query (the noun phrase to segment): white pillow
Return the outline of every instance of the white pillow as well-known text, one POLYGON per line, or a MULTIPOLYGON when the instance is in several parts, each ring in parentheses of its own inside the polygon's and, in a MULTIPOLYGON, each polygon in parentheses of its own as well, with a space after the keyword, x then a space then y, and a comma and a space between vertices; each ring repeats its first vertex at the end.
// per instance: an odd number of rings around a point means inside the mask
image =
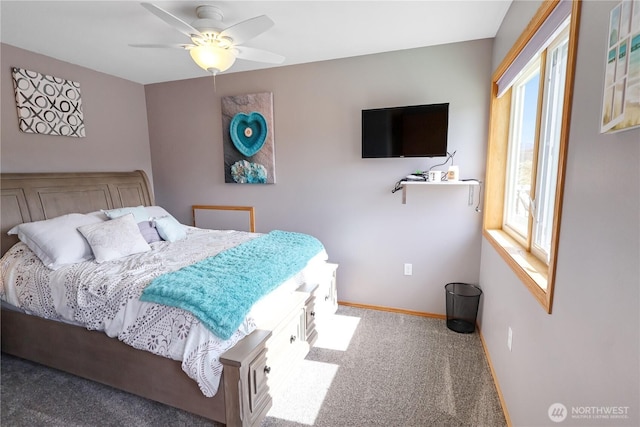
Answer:
POLYGON ((140 231, 132 213, 130 213, 111 220, 99 223, 82 226, 77 230, 84 235, 92 249, 96 262, 101 263, 134 254, 151 250, 140 231))
POLYGON ((108 210, 101 210, 108 218, 113 219, 123 216, 130 213, 134 215, 136 223, 149 220, 149 216, 144 206, 141 205, 136 207, 126 207, 108 210))
POLYGON ((171 214, 162 207, 160 206, 146 206, 145 209, 147 213, 149 218, 154 217, 158 217, 170 216, 171 214))
POLYGON ((166 241, 173 242, 186 238, 186 228, 180 223, 171 215, 167 215, 159 218, 153 218, 152 220, 161 238, 166 241))
POLYGON ((65 265, 86 261, 93 258, 92 250, 85 238, 76 230, 79 226, 104 222, 98 216, 73 213, 46 220, 20 224, 9 230, 7 234, 17 234, 19 239, 23 242, 35 253, 45 266, 55 270, 65 265))
POLYGON ((98 217, 101 221, 106 221, 110 219, 110 218, 106 216, 106 214, 101 210, 97 210, 99 211, 95 211, 87 213, 86 215, 98 217))

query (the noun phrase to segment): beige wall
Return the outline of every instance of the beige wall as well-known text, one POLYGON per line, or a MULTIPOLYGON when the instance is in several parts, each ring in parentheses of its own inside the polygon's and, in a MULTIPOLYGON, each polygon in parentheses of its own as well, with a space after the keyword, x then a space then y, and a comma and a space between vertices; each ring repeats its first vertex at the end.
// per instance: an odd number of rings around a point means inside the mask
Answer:
POLYGON ((217 76, 215 93, 212 77, 145 86, 155 187, 157 200, 184 222, 190 222, 190 206, 194 204, 234 204, 255 206, 257 229, 260 233, 279 228, 316 235, 325 245, 332 261, 339 263, 338 291, 340 300, 445 314, 445 283, 455 281, 478 283, 480 244, 480 216, 468 202, 468 188, 419 188, 409 192, 407 205, 401 204, 401 193, 390 193, 396 181, 417 169, 426 169, 444 159, 361 159, 361 110, 367 108, 450 102, 449 149, 458 153, 455 157, 463 178, 482 178, 484 169, 492 40, 469 42, 250 72, 217 76), (277 183, 273 185, 224 184, 221 118, 221 96, 271 91, 274 99, 276 170, 277 183), (413 263, 413 276, 403 276, 403 263, 413 263))
MULTIPOLYGON (((599 134, 599 129, 609 11, 617 2, 584 1, 582 10, 567 166, 553 313, 548 315, 487 242, 483 240, 480 282, 486 292, 480 323, 514 426, 570 425, 640 425, 640 376, 639 372, 640 314, 640 282, 639 278, 640 242, 640 128, 606 136, 599 134), (573 408, 584 411, 584 407, 629 407, 627 419, 577 419, 569 417, 559 425, 551 421, 546 412, 553 403, 563 403, 570 413, 573 408), (511 353, 507 348, 507 327, 513 329, 513 345, 511 353), (611 172, 605 178, 595 170, 611 172)), ((492 65, 494 70, 537 9, 539 2, 517 1, 512 4, 494 43, 501 52, 492 65)))
POLYGON ((2 61, 0 72, 1 110, 1 172, 120 171, 143 169, 152 178, 144 89, 142 85, 54 59, 5 44, 0 44, 2 61), (13 66, 80 82, 86 134, 86 138, 76 138, 24 133, 19 130, 11 71, 13 66))

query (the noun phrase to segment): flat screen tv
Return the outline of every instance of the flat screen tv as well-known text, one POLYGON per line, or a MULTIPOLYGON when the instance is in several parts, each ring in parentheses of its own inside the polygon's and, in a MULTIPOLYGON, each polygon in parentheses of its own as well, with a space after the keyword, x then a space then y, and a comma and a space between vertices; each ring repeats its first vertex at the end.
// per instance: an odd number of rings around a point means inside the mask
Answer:
POLYGON ((442 157, 447 156, 448 118, 449 103, 422 105, 362 110, 362 158, 413 157, 442 157))

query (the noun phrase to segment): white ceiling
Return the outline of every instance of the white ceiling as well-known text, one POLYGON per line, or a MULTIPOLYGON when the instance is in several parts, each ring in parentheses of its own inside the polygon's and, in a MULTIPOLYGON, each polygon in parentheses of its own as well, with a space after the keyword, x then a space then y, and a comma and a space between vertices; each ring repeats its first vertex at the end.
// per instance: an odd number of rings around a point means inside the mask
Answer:
MULTIPOLYGON (((202 4, 214 4, 223 10, 226 27, 261 14, 267 14, 276 24, 273 28, 246 43, 246 46, 268 50, 286 56, 282 66, 494 37, 512 0, 384 1, 202 1, 158 1, 153 3, 189 23, 196 19, 195 8, 202 4)), ((0 40, 4 43, 143 84, 206 76, 206 72, 193 63, 187 51, 179 49, 141 49, 127 46, 132 43, 187 43, 188 38, 142 7, 138 1, 0 1, 0 40)), ((227 73, 259 69, 274 66, 239 59, 227 73)))

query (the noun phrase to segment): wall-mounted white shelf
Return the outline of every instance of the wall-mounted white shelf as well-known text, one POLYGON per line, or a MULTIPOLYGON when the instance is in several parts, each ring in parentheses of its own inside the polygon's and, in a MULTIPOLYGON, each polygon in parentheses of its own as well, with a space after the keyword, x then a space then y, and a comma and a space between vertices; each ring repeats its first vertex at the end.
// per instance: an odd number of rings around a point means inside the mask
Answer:
POLYGON ((433 182, 423 181, 404 181, 401 183, 402 187, 402 203, 406 205, 406 198, 407 188, 411 186, 469 186, 469 200, 468 205, 472 205, 474 200, 474 187, 479 186, 479 181, 464 181, 460 180, 458 181, 437 181, 433 182))

